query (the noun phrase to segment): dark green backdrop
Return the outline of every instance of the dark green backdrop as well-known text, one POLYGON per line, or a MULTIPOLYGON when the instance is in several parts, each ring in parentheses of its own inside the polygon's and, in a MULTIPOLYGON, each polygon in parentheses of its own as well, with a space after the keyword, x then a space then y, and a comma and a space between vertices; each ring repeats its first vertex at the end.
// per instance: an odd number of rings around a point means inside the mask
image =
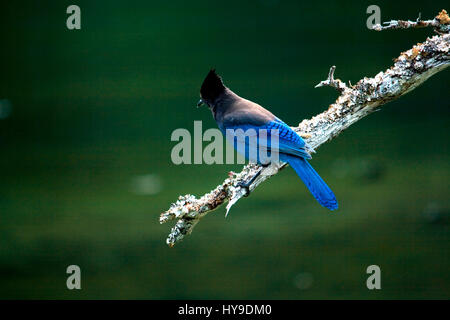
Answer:
POLYGON ((338 96, 331 88, 313 89, 325 77, 331 65, 337 65, 336 77, 354 83, 364 76, 372 76, 392 65, 392 59, 434 33, 429 29, 377 32, 366 29, 367 5, 379 4, 383 21, 398 18, 433 18, 449 1, 364 1, 344 2, 318 1, 292 2, 279 0, 239 1, 171 1, 20 1, 1 4, 0 96, 3 116, 0 120, 0 298, 154 298, 235 298, 294 299, 317 298, 450 298, 449 224, 450 220, 449 180, 449 69, 440 73, 409 94, 383 107, 319 149, 312 163, 336 193, 341 208, 333 214, 317 204, 291 169, 285 170, 234 207, 226 220, 223 206, 201 222, 191 236, 171 250, 164 242, 171 225, 159 225, 158 217, 181 193, 204 194, 223 180, 229 170, 240 170, 238 165, 175 165, 170 162, 171 132, 177 128, 193 129, 193 120, 202 120, 204 129, 216 126, 208 110, 195 108, 201 83, 210 67, 216 67, 232 90, 271 109, 282 119, 293 125, 322 111, 338 96), (382 267, 382 291, 369 291, 366 287, 366 267, 373 264, 382 267), (74 3, 81 7, 82 30, 70 32, 66 27, 66 7, 74 3), (82 290, 66 290, 66 266, 76 264, 82 269, 82 290))

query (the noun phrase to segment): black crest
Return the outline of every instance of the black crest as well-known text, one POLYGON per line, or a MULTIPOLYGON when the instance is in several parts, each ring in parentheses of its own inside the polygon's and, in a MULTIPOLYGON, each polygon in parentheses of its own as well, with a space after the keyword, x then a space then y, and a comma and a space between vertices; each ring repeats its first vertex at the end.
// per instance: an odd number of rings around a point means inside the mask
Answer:
POLYGON ((202 99, 213 102, 225 89, 225 87, 220 76, 216 74, 215 69, 211 69, 203 82, 203 83, 201 87, 200 92, 202 99))

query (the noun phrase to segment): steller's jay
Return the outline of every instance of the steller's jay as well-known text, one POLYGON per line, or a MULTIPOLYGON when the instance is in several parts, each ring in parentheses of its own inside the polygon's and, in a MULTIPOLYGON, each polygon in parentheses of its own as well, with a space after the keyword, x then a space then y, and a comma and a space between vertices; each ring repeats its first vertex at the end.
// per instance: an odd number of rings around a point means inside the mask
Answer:
MULTIPOLYGON (((197 106, 201 106, 204 102, 210 108, 220 130, 225 135, 227 130, 234 130, 241 129, 245 131, 253 129, 258 137, 257 143, 257 147, 265 146, 266 150, 275 152, 276 151, 280 160, 288 163, 296 172, 318 202, 323 206, 331 210, 337 209, 338 205, 335 196, 331 190, 318 174, 307 161, 307 159, 312 159, 308 151, 308 147, 302 138, 285 123, 263 107, 251 101, 240 97, 224 85, 222 79, 213 69, 207 75, 201 87, 200 94, 201 98, 197 106), (263 129, 268 132, 267 137, 276 135, 278 142, 278 146, 277 150, 271 150, 271 144, 266 141, 262 142, 258 133, 263 129)), ((261 171, 247 183, 240 185, 246 188, 248 194, 248 188, 261 171)), ((245 140, 246 153, 245 156, 249 159, 248 148, 249 141, 245 140)), ((258 156, 255 162, 265 166, 271 164, 262 162, 258 156)), ((234 146, 236 149, 236 137, 234 137, 234 146)))

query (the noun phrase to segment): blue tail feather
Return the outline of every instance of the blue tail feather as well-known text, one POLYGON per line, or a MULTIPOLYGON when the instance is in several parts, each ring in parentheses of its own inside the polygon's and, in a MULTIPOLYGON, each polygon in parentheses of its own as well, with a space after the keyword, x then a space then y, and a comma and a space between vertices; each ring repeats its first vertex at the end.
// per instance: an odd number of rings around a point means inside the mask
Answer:
POLYGON ((327 185, 309 163, 308 161, 302 158, 283 154, 279 156, 281 160, 289 163, 289 165, 293 168, 315 198, 321 205, 331 210, 334 210, 338 208, 338 204, 335 196, 331 189, 327 185))

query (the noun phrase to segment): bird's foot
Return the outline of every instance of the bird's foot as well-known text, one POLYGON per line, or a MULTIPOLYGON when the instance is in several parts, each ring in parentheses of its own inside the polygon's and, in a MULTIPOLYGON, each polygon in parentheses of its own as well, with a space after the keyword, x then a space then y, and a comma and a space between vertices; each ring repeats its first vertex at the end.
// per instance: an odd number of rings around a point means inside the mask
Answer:
POLYGON ((244 197, 248 197, 250 194, 250 190, 249 188, 251 185, 261 173, 263 169, 269 166, 271 164, 270 163, 266 164, 262 164, 261 166, 262 166, 254 176, 249 180, 245 182, 241 181, 236 185, 246 190, 245 191, 244 197))
POLYGON ((245 194, 242 196, 247 197, 250 195, 250 191, 249 187, 251 184, 252 183, 244 182, 240 182, 236 185, 239 187, 245 189, 245 194))

